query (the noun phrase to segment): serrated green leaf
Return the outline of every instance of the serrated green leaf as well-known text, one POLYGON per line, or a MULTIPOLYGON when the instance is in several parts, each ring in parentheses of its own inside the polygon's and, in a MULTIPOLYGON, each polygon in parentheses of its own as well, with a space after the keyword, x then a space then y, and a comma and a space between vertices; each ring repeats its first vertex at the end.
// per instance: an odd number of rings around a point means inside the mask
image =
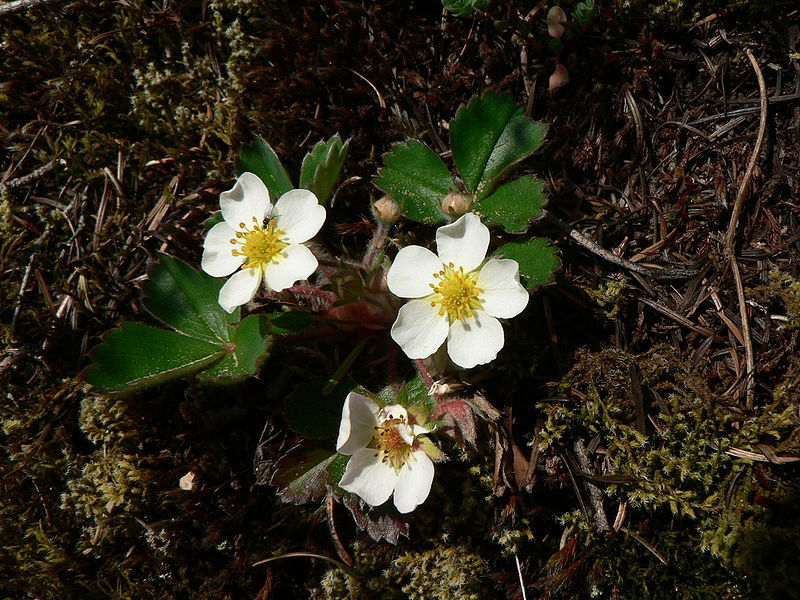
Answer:
POLYGON ((535 238, 531 239, 511 242, 498 249, 493 255, 500 258, 514 259, 519 265, 520 273, 523 278, 522 284, 530 291, 536 287, 550 282, 555 271, 560 265, 560 261, 555 254, 555 248, 548 245, 550 240, 546 238, 535 238))
POLYGON ((219 344, 229 343, 232 333, 231 324, 239 321, 240 309, 235 309, 232 315, 223 310, 218 303, 219 291, 223 284, 222 280, 205 275, 182 261, 166 255, 162 255, 158 264, 150 270, 148 280, 143 286, 145 307, 158 319, 167 325, 188 336, 219 344))
POLYGON ((199 378, 223 383, 237 380, 255 373, 261 361, 266 355, 270 342, 268 318, 254 314, 238 323, 239 308, 229 315, 218 303, 218 292, 223 282, 194 269, 182 261, 164 255, 150 273, 150 279, 145 285, 145 305, 155 317, 177 331, 168 331, 136 323, 124 323, 120 329, 110 332, 92 353, 93 363, 85 372, 86 380, 103 392, 121 392, 200 372, 199 378))
POLYGON ((271 342, 271 337, 267 335, 269 326, 267 317, 260 315, 250 315, 234 326, 232 352, 228 351, 220 361, 197 375, 201 379, 224 379, 226 383, 231 382, 251 376, 257 371, 259 364, 266 354, 271 342))
POLYGON ((345 377, 328 394, 322 393, 330 380, 321 378, 298 384, 288 398, 284 411, 284 415, 290 427, 299 434, 307 438, 335 438, 338 432, 344 401, 349 392, 358 386, 351 377, 345 377))
POLYGON ((325 205, 330 197, 346 157, 350 140, 343 142, 337 133, 326 142, 318 142, 311 151, 303 160, 300 178, 300 188, 308 189, 314 193, 321 204, 325 205))
POLYGON ((480 202, 477 209, 484 223, 491 224, 500 224, 508 233, 523 233, 528 227, 532 220, 541 217, 546 198, 543 192, 544 182, 536 179, 532 176, 525 176, 502 186, 489 196, 480 202))
POLYGON ((447 167, 434 151, 417 141, 413 140, 394 147, 392 151, 384 156, 384 165, 375 181, 376 186, 399 202, 407 217, 413 220, 431 224, 444 221, 447 215, 443 212, 441 204, 446 194, 456 189, 456 185, 447 167))
POLYGON ((85 379, 101 391, 110 393, 138 389, 189 374, 220 360, 226 352, 218 345, 179 333, 130 322, 106 334, 101 345, 92 350, 93 364, 86 370, 85 379))
POLYGON ((532 121, 514 101, 511 97, 488 93, 482 97, 473 99, 467 106, 459 109, 450 127, 451 142, 454 160, 467 189, 474 193, 478 201, 488 196, 502 177, 513 167, 540 147, 547 130, 546 125, 532 121))
POLYGON ((273 202, 281 195, 294 187, 286 170, 269 144, 262 138, 256 135, 250 144, 242 146, 239 159, 234 163, 237 176, 245 172, 252 172, 260 177, 269 191, 270 197, 273 202))
POLYGON ((329 471, 336 463, 337 457, 341 456, 331 448, 321 447, 314 443, 305 443, 292 449, 279 459, 275 465, 275 470, 269 483, 275 487, 284 502, 298 504, 318 500, 325 494, 326 486, 330 481, 331 477, 329 471))

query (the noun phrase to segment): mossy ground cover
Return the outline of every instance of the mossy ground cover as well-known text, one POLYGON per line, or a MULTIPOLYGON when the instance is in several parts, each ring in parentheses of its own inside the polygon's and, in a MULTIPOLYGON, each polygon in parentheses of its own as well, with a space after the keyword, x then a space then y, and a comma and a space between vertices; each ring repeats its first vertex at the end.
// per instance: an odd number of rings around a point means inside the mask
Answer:
POLYGON ((798 114, 800 15, 793 2, 600 2, 589 28, 554 48, 535 2, 493 2, 489 12, 462 19, 442 13, 438 2, 202 2, 61 2, 2 17, 0 37, 0 130, 3 136, 0 199, 0 375, 3 397, 0 407, 0 598, 523 598, 574 598, 788 598, 797 596, 798 513, 800 437, 800 269, 798 114), (372 230, 368 201, 379 196, 371 181, 392 143, 414 137, 443 152, 444 125, 471 97, 487 91, 511 94, 533 118, 550 124, 546 146, 528 164, 548 182, 549 212, 601 246, 634 263, 691 266, 697 274, 672 280, 648 277, 574 242, 548 219, 534 224, 531 232, 555 238, 563 266, 555 283, 536 292, 492 373, 463 392, 485 397, 503 417, 479 427, 476 447, 447 446, 430 499, 411 516, 408 535, 392 544, 369 539, 340 504, 285 505, 263 476, 298 440, 281 418, 282 403, 297 379, 328 375, 337 346, 313 339, 298 348, 278 347, 262 375, 231 391, 185 380, 126 397, 99 396, 78 378, 101 335, 123 319, 147 320, 139 290, 148 266, 161 251, 198 264, 205 220, 233 179, 233 161, 251 131, 266 137, 287 165, 296 165, 313 144, 336 133, 352 138, 345 176, 323 234, 345 254, 361 249, 372 230), (761 65, 769 97, 766 129, 735 240, 751 340, 745 340, 740 300, 723 243, 756 139, 760 115, 758 82, 745 50, 761 65), (546 83, 557 59, 569 69, 570 83, 550 94, 546 83), (311 554, 351 562, 351 571, 335 568, 311 554), (256 566, 260 559, 305 552, 256 566))

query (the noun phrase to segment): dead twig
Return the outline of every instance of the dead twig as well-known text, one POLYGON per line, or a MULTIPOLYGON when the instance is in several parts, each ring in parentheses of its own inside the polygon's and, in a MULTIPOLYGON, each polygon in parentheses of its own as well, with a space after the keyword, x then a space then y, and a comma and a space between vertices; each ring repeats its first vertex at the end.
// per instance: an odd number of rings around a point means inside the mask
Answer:
POLYGON ((581 234, 552 214, 548 214, 547 219, 553 224, 566 233, 574 241, 594 254, 622 268, 629 270, 645 277, 651 277, 657 279, 687 279, 696 276, 699 270, 692 268, 658 268, 641 265, 619 257, 615 255, 581 234))
POLYGON ((746 402, 748 407, 752 407, 754 401, 755 387, 755 367, 753 345, 741 274, 735 254, 736 236, 745 198, 749 192, 752 177, 764 140, 766 128, 768 102, 765 82, 759 65, 751 51, 747 49, 746 54, 755 72, 758 82, 760 98, 760 116, 759 127, 755 144, 735 201, 724 243, 724 252, 729 262, 734 279, 739 306, 745 352, 746 366, 746 402))
MULTIPOLYGON (((8 181, 4 183, 0 183, 0 191, 9 190, 25 186, 38 179, 52 170, 57 166, 67 165, 65 159, 58 159, 44 165, 36 169, 28 174, 8 181)), ((3 5, 0 5, 0 11, 2 11, 3 5)))

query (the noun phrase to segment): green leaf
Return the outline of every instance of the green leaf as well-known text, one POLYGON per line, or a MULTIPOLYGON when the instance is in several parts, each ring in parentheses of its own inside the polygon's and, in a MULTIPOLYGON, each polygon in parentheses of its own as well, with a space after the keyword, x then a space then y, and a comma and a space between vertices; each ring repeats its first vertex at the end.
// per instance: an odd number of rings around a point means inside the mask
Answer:
POLYGON ((280 313, 274 313, 269 315, 271 328, 269 332, 273 335, 279 335, 295 333, 309 326, 313 321, 313 316, 308 312, 300 310, 294 310, 280 313))
POLYGON ((467 106, 459 109, 450 127, 451 141, 454 159, 467 189, 475 194, 478 201, 489 195, 499 180, 513 167, 540 147, 547 130, 546 125, 533 122, 515 103, 511 97, 489 93, 482 97, 473 99, 467 106))
POLYGON ((560 261, 555 254, 555 248, 547 245, 551 242, 546 238, 534 238, 525 240, 511 242, 501 247, 494 253, 495 257, 513 259, 519 264, 520 273, 523 277, 523 285, 529 290, 552 281, 552 274, 560 265, 560 261))
POLYGON ((147 308, 157 319, 188 336, 220 344, 229 343, 232 332, 231 325, 239 320, 240 308, 235 309, 232 315, 223 310, 218 303, 219 291, 223 284, 222 280, 214 278, 194 269, 185 262, 163 254, 159 262, 149 273, 149 280, 142 286, 145 296, 144 303, 147 308))
MULTIPOLYGON (((331 470, 338 470, 342 461, 341 456, 329 448, 320 447, 315 444, 306 443, 293 448, 277 461, 270 482, 277 490, 284 502, 298 504, 319 500, 325 493, 327 483, 337 483, 341 480, 341 476, 335 482, 331 482, 331 470)), ((345 464, 349 457, 345 456, 345 464)))
POLYGON ((457 16, 464 17, 471 16, 474 11, 487 11, 490 4, 490 0, 443 0, 443 7, 449 12, 457 16))
POLYGON ((203 221, 202 226, 204 231, 207 232, 215 225, 219 223, 224 222, 224 218, 220 209, 212 212, 210 216, 203 221))
POLYGON ((509 233, 523 233, 528 227, 532 220, 541 217, 546 198, 543 192, 544 182, 536 179, 532 176, 525 176, 504 185, 479 203, 477 210, 485 224, 499 224, 509 233))
POLYGON ((384 156, 384 165, 375 181, 376 186, 399 202, 408 217, 413 220, 431 224, 444 221, 446 216, 441 207, 442 200, 450 192, 456 189, 456 185, 447 167, 436 153, 418 141, 413 140, 395 146, 392 151, 384 156))
POLYGON ((329 393, 325 394, 324 389, 329 383, 328 379, 320 378, 298 384, 289 397, 284 411, 284 415, 290 427, 295 431, 306 438, 335 438, 338 432, 344 401, 349 392, 358 386, 351 377, 345 377, 329 393))
POLYGON ((234 327, 232 351, 228 351, 222 360, 197 375, 199 379, 220 379, 227 383, 236 381, 250 376, 256 372, 266 354, 272 339, 266 334, 269 328, 268 319, 262 315, 250 315, 234 327))
POLYGON ((254 314, 239 322, 239 308, 229 315, 218 303, 218 294, 223 282, 194 269, 182 261, 164 255, 150 273, 150 278, 144 287, 146 308, 156 317, 176 331, 163 330, 138 323, 124 323, 121 328, 108 333, 101 344, 92 351, 93 364, 85 371, 85 379, 101 391, 111 393, 132 390, 198 372, 201 379, 227 383, 254 374, 265 357, 271 341, 268 318, 254 314))
POLYGON ((101 391, 110 393, 141 388, 186 375, 210 365, 224 356, 225 352, 220 346, 179 333, 156 328, 137 323, 128 322, 104 335, 103 343, 91 352, 93 363, 85 373, 85 379, 101 391))
POLYGON ((349 140, 343 143, 337 133, 326 142, 318 142, 312 150, 303 160, 299 184, 300 188, 308 189, 316 195, 320 203, 325 205, 330 197, 341 170, 348 151, 349 140))
POLYGON ((281 195, 294 187, 288 174, 270 145, 262 138, 256 135, 251 143, 243 146, 240 151, 240 158, 234 163, 237 176, 245 172, 252 172, 260 177, 268 189, 273 202, 281 195))

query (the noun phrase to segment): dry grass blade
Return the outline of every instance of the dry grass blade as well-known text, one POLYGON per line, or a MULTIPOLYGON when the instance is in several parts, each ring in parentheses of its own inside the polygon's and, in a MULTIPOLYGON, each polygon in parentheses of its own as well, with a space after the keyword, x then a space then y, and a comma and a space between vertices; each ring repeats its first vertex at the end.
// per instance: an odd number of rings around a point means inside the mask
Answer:
POLYGON ((340 561, 330 557, 308 552, 291 552, 261 560, 254 563, 250 566, 257 566, 275 561, 281 559, 295 557, 299 557, 314 558, 326 561, 334 565, 354 578, 358 578, 357 574, 351 567, 340 561))
POLYGON ((760 98, 760 114, 759 127, 755 144, 744 176, 738 191, 725 238, 725 253, 728 259, 734 279, 739 306, 745 352, 746 368, 746 402, 748 407, 752 407, 754 402, 755 388, 755 365, 753 345, 743 284, 740 270, 735 255, 736 236, 745 198, 748 194, 753 173, 764 141, 767 118, 767 97, 765 81, 759 65, 751 51, 747 49, 746 54, 755 72, 758 82, 760 98))

